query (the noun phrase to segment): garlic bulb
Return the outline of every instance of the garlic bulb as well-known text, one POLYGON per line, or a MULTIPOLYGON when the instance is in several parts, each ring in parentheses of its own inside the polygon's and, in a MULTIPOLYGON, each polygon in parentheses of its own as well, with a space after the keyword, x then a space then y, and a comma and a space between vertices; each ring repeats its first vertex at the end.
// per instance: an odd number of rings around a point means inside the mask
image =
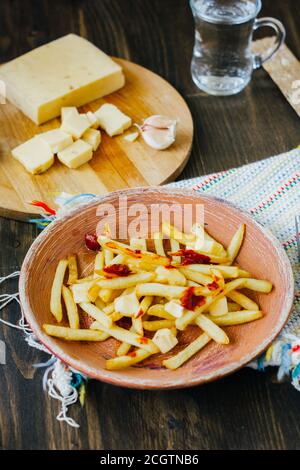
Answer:
POLYGON ((142 136, 145 142, 151 147, 158 150, 163 150, 169 147, 174 143, 176 135, 176 131, 177 121, 161 115, 154 115, 144 120, 143 124, 139 128, 142 136))

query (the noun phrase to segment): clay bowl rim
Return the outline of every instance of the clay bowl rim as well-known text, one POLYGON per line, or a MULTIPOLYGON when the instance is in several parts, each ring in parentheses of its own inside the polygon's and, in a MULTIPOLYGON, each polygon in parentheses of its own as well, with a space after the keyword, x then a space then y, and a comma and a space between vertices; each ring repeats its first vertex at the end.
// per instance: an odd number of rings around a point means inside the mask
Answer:
POLYGON ((95 196, 92 200, 84 201, 77 206, 69 210, 64 216, 55 220, 39 234, 30 247, 22 264, 19 281, 19 291, 21 308, 30 327, 37 338, 52 354, 71 367, 89 377, 117 386, 134 389, 157 390, 186 388, 203 384, 222 378, 240 369, 264 352, 279 334, 289 318, 294 299, 294 277, 291 265, 288 257, 281 245, 280 241, 266 228, 256 221, 245 211, 241 209, 236 205, 221 198, 213 196, 203 195, 193 190, 177 188, 164 188, 157 186, 143 187, 123 189, 109 193, 103 196, 95 196), (133 377, 119 376, 113 371, 86 366, 66 353, 60 345, 56 344, 54 339, 46 335, 42 330, 30 305, 26 287, 26 272, 30 272, 30 268, 34 260, 37 249, 47 238, 49 233, 55 231, 57 227, 87 207, 103 202, 112 198, 127 195, 141 197, 148 192, 163 192, 171 195, 175 194, 192 197, 196 200, 212 200, 225 205, 231 210, 243 216, 244 222, 253 224, 272 245, 285 266, 289 282, 285 297, 285 306, 279 314, 277 322, 270 334, 249 353, 244 355, 240 360, 223 367, 216 371, 205 374, 199 378, 195 377, 186 381, 183 374, 182 381, 177 380, 173 383, 169 380, 165 383, 160 384, 145 380, 136 381, 133 377))

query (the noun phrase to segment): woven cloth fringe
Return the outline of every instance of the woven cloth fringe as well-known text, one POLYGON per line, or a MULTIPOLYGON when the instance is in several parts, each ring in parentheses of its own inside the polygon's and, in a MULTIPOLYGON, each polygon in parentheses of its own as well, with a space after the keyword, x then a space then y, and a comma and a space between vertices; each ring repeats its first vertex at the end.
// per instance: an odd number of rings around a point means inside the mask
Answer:
MULTIPOLYGON (((300 150, 296 149, 287 153, 237 168, 212 174, 207 176, 172 183, 167 187, 188 188, 203 193, 217 196, 234 203, 251 214, 257 221, 270 229, 281 242, 291 262, 294 272, 296 284, 296 293, 293 311, 289 321, 278 338, 265 353, 249 366, 262 370, 267 366, 278 366, 278 380, 281 381, 287 374, 291 374, 291 380, 294 387, 300 391, 300 270, 297 255, 297 247, 294 220, 295 216, 300 214, 300 150)), ((82 405, 84 401, 86 378, 74 370, 69 368, 51 354, 34 336, 22 315, 17 325, 2 319, 0 321, 5 324, 23 330, 28 345, 48 353, 51 357, 47 362, 33 365, 38 368, 46 368, 43 380, 43 388, 53 398, 61 402, 61 410, 57 417, 58 421, 63 421, 74 427, 78 427, 77 423, 68 416, 68 407, 79 399, 82 405)), ((84 200, 95 197, 93 194, 83 194, 75 196, 62 192, 55 201, 60 207, 55 217, 59 217, 84 200)), ((4 294, 0 296, 0 311, 11 301, 19 302, 18 293, 13 294, 4 294)), ((42 229, 56 218, 52 215, 44 215, 40 218, 30 220, 42 229)), ((5 280, 18 276, 19 271, 0 279, 0 284, 5 280)))

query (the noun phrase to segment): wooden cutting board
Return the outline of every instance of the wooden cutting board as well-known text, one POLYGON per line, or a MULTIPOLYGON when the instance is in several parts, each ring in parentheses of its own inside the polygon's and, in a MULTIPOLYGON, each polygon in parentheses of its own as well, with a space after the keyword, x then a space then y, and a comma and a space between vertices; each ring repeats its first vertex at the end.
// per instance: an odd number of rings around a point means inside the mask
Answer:
POLYGON ((60 119, 55 119, 41 126, 37 126, 11 103, 0 105, 0 215, 25 220, 31 215, 41 213, 40 209, 28 204, 33 200, 41 200, 55 208, 54 197, 62 191, 73 194, 87 193, 104 194, 121 188, 156 185, 160 185, 176 178, 184 168, 191 150, 193 135, 193 123, 190 111, 180 94, 166 81, 152 72, 127 60, 115 59, 123 68, 126 78, 126 86, 119 91, 80 108, 81 112, 93 111, 106 102, 113 103, 132 118, 134 123, 141 123, 144 118, 154 114, 162 114, 178 119, 177 137, 175 142, 169 149, 162 151, 155 150, 146 145, 141 137, 132 143, 124 140, 124 135, 111 138, 102 131, 102 142, 90 162, 75 170, 69 169, 58 161, 44 174, 34 176, 26 172, 22 165, 11 156, 11 149, 40 132, 60 126, 60 119))

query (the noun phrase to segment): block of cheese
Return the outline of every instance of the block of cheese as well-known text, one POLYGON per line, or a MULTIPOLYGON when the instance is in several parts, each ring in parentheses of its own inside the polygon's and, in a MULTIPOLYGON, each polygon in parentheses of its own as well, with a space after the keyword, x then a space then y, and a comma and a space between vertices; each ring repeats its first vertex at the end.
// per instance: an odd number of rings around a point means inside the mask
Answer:
POLYGON ((0 79, 5 82, 7 99, 17 106, 31 119, 38 124, 45 122, 59 115, 62 107, 75 106, 80 106, 117 90, 124 86, 125 80, 121 67, 102 51, 85 39, 73 34, 69 34, 35 49, 11 61, 0 67, 0 79))
POLYGON ((33 174, 38 174, 43 172, 47 170, 54 162, 54 157, 53 153, 50 148, 50 146, 37 136, 36 136, 22 144, 12 150, 12 155, 25 167, 27 171, 33 174))
POLYGON ((169 329, 165 328, 163 329, 157 330, 153 338, 152 339, 153 343, 159 348, 162 353, 165 353, 171 350, 177 343, 178 345, 178 341, 176 337, 169 329))
POLYGON ((115 105, 109 104, 103 104, 95 113, 100 123, 100 127, 104 129, 109 136, 113 136, 116 135, 121 134, 133 124, 131 118, 126 115, 118 109, 115 105))
POLYGON ((100 124, 98 119, 94 112, 88 111, 86 114, 87 117, 90 122, 90 127, 93 128, 97 129, 98 128, 100 124))
POLYGON ((83 164, 87 162, 92 158, 93 151, 92 146, 80 139, 71 145, 57 154, 59 160, 64 164, 70 168, 76 169, 83 164))
POLYGON ((61 129, 76 139, 79 139, 90 126, 90 122, 86 115, 84 114, 74 114, 70 112, 67 115, 63 121, 61 125, 61 129))
POLYGON ((61 110, 61 121, 63 122, 69 114, 75 115, 79 114, 77 108, 75 107, 62 107, 61 110))
POLYGON ((101 141, 101 132, 98 130, 91 128, 87 130, 83 133, 82 140, 91 145, 94 151, 97 150, 98 147, 101 141))
POLYGON ((73 143, 72 136, 69 134, 60 129, 52 129, 54 130, 50 130, 43 133, 38 134, 38 137, 41 139, 50 146, 51 152, 56 153, 71 145, 73 143))

